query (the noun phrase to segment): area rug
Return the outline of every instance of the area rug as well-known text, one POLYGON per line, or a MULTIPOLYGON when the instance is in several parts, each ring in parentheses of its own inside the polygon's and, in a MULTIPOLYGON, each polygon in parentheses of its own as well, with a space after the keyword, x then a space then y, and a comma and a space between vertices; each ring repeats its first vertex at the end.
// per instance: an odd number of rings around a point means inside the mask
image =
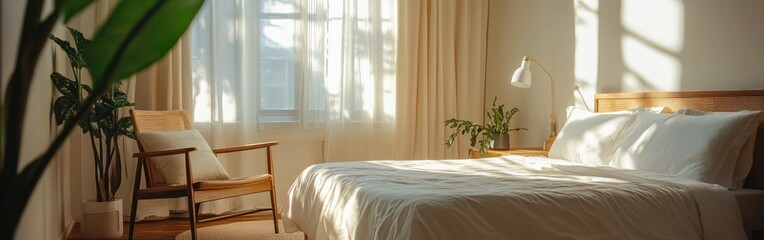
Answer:
MULTIPOLYGON (((201 240, 208 239, 233 240, 301 240, 305 238, 303 232, 285 233, 282 222, 279 223, 280 233, 278 234, 274 233, 273 222, 269 220, 264 220, 262 221, 249 221, 226 224, 197 228, 197 239, 201 240)), ((176 236, 175 240, 190 240, 191 236, 190 231, 186 231, 176 236)))

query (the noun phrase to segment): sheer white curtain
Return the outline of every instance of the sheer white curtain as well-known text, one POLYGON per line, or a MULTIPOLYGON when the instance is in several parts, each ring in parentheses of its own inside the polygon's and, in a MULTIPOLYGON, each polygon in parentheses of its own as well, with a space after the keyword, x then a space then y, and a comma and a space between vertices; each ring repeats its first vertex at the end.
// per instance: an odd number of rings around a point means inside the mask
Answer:
MULTIPOLYGON (((196 126, 214 148, 276 139, 281 143, 275 150, 278 193, 283 203, 287 188, 303 168, 315 162, 377 159, 391 158, 395 112, 395 68, 396 0, 229 0, 223 1, 207 1, 191 28, 192 45, 193 117, 196 126), (307 141, 321 147, 318 151, 298 148, 307 141)), ((265 165, 257 161, 232 159, 237 158, 259 158, 263 155, 255 151, 238 155, 220 156, 222 163, 232 176, 265 172, 265 165)), ((267 204, 267 196, 260 196, 251 201, 234 201, 210 206, 207 210, 216 213, 235 208, 267 204)))
POLYGON ((396 0, 347 0, 345 1, 309 1, 310 8, 308 12, 314 12, 325 19, 317 18, 314 22, 309 16, 307 41, 312 42, 326 42, 325 46, 315 45, 308 48, 308 59, 322 60, 325 66, 311 69, 314 71, 323 69, 323 76, 318 73, 309 77, 310 81, 325 82, 326 104, 325 161, 338 161, 384 159, 394 158, 395 102, 395 64, 397 24, 396 19, 396 0))

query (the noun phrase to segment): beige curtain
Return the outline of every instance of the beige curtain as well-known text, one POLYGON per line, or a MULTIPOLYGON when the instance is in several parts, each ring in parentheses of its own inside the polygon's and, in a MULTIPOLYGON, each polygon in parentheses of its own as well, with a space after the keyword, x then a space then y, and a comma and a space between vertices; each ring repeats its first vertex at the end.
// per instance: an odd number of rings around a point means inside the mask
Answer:
POLYGON ((444 127, 443 121, 452 118, 469 120, 479 123, 483 123, 486 43, 489 0, 408 0, 399 2, 399 15, 397 69, 397 105, 396 112, 398 145, 396 155, 397 159, 421 159, 466 158, 469 146, 465 136, 448 151, 442 143, 451 131, 444 127))
POLYGON ((167 110, 184 109, 190 112, 193 108, 192 101, 191 55, 190 33, 188 31, 165 57, 150 67, 132 77, 130 82, 131 92, 134 92, 135 102, 135 108, 143 110, 167 110))

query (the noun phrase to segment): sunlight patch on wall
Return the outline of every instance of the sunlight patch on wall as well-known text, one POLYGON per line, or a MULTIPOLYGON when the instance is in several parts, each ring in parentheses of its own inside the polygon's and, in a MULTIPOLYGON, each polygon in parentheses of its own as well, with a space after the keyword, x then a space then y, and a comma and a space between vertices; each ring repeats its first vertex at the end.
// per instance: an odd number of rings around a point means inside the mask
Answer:
POLYGON ((679 0, 622 0, 622 22, 624 29, 628 32, 640 37, 647 42, 672 53, 677 53, 681 51, 684 43, 684 8, 683 3, 679 0))
POLYGON ((622 42, 623 60, 627 70, 624 74, 622 90, 627 91, 641 90, 650 91, 662 91, 679 90, 680 86, 681 72, 681 64, 677 57, 673 55, 659 50, 634 37, 627 35, 623 35, 622 42))
POLYGON ((681 83, 682 65, 676 55, 682 51, 684 40, 684 7, 682 2, 678 0, 623 0, 621 10, 621 23, 624 29, 624 33, 621 38, 621 47, 623 62, 626 69, 623 74, 621 91, 664 91, 679 90, 681 83))
MULTIPOLYGON (((598 56, 599 52, 599 16, 598 12, 599 6, 599 0, 577 0, 574 5, 575 13, 575 62, 574 66, 575 76, 575 82, 580 88, 581 94, 585 97, 576 97, 576 106, 581 107, 587 107, 585 102, 592 102, 592 98, 597 91, 598 73, 599 60, 598 56)), ((574 92, 572 96, 579 96, 579 94, 574 92)))

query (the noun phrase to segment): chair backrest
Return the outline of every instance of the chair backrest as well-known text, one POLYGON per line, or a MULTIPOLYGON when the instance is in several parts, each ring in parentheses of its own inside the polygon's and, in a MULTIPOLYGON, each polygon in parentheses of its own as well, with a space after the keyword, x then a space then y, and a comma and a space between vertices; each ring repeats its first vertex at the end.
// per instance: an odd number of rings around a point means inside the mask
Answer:
MULTIPOLYGON (((154 131, 180 131, 192 129, 192 125, 187 113, 183 110, 156 111, 138 110, 130 109, 130 113, 134 129, 135 129, 136 133, 154 131)), ((144 174, 146 177, 146 186, 148 187, 166 185, 166 183, 162 175, 158 172, 150 161, 144 161, 144 174)), ((144 149, 140 141, 136 138, 140 152, 144 152, 144 149)))

